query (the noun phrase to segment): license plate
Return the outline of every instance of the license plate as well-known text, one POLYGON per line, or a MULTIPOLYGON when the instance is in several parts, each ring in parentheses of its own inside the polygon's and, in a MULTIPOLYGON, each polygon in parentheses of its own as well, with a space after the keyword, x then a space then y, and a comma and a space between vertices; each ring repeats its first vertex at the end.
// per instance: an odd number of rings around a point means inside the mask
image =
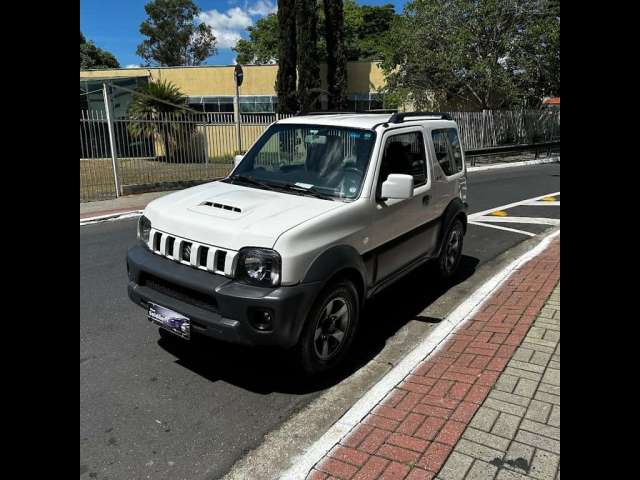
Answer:
POLYGON ((190 339, 190 319, 181 314, 156 304, 150 303, 149 305, 148 316, 149 320, 160 326, 160 327, 185 339, 190 339))

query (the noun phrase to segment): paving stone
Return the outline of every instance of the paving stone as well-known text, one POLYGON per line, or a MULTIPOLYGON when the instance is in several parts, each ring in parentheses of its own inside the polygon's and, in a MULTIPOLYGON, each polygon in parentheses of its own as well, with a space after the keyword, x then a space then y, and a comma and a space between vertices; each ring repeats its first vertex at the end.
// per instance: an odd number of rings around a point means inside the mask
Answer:
POLYGON ((538 386, 538 382, 528 379, 520 378, 513 392, 516 395, 524 396, 532 399, 538 386))
POLYGON ((560 340, 560 332, 556 330, 546 330, 546 332, 543 337, 544 340, 552 341, 557 342, 560 340))
POLYGON ((515 368, 522 370, 542 374, 544 371, 544 366, 537 365, 527 362, 523 362, 515 360, 511 360, 507 366, 515 368))
POLYGON ((557 343, 558 342, 545 340, 543 339, 533 338, 527 337, 526 341, 528 345, 522 345, 527 347, 528 348, 532 348, 537 350, 541 347, 545 347, 549 348, 554 349, 557 343), (536 347, 538 348, 529 346, 529 345, 533 345, 538 346, 536 347))
POLYGON ((474 416, 472 420, 469 425, 472 427, 488 432, 490 432, 496 420, 501 413, 497 411, 486 407, 480 407, 474 416))
POLYGON ((519 378, 515 376, 506 374, 502 374, 498 379, 495 385, 494 384, 494 389, 507 392, 512 393, 515 387, 518 382, 519 378))
POLYGON ((547 424, 557 427, 560 427, 560 406, 558 405, 553 405, 552 408, 551 413, 548 420, 547 419, 547 424))
POLYGON ((498 470, 497 467, 489 463, 478 460, 474 460, 473 464, 466 475, 465 480, 484 480, 492 478, 498 470))
POLYGON ((516 472, 504 469, 500 469, 494 480, 529 480, 531 478, 516 472))
POLYGON ((516 351, 512 357, 512 359, 524 362, 529 362, 531 358, 534 353, 534 350, 526 348, 520 347, 516 349, 516 351))
POLYGON ((554 480, 560 459, 561 458, 557 455, 538 449, 535 453, 530 467, 529 475, 541 480, 554 480))
POLYGON ((541 317, 543 317, 552 318, 555 311, 547 307, 545 307, 541 309, 538 315, 541 317))
POLYGON ((504 373, 515 376, 521 378, 525 378, 538 381, 542 378, 542 374, 519 369, 508 366, 505 369, 504 373))
POLYGON ((559 386, 560 384, 560 369, 547 368, 542 377, 542 382, 545 383, 554 385, 559 386))
POLYGON ((535 324, 536 327, 543 328, 547 330, 556 331, 560 331, 560 325, 552 320, 550 321, 536 321, 535 324))
POLYGON ((540 383, 538 390, 540 392, 551 394, 558 396, 560 395, 560 388, 561 387, 552 385, 545 383, 540 383))
POLYGON ((528 431, 558 440, 560 440, 560 432, 559 428, 527 419, 523 419, 520 425, 520 430, 524 430, 528 431))
POLYGON ((510 439, 514 438, 516 432, 521 421, 521 417, 502 412, 492 428, 491 433, 510 439))
POLYGON ((519 430, 516 435, 516 441, 552 452, 552 453, 560 454, 560 441, 553 439, 547 437, 523 430, 519 430))
POLYGON ((556 395, 544 392, 538 391, 536 394, 534 398, 537 400, 545 402, 559 405, 560 403, 560 399, 559 395, 556 395))
POLYGON ((442 478, 442 480, 460 480, 464 478, 467 471, 474 460, 473 458, 458 452, 453 451, 438 474, 438 478, 442 478))
POLYGON ((529 398, 514 394, 500 391, 493 390, 489 393, 489 397, 498 400, 510 403, 524 407, 528 406, 530 402, 530 398, 529 398))
POLYGON ((536 326, 532 326, 528 332, 526 338, 529 339, 529 338, 534 339, 534 338, 538 339, 542 339, 543 336, 546 330, 542 328, 536 326))
POLYGON ((526 411, 525 418, 542 423, 546 423, 546 422, 549 417, 551 410, 552 405, 548 403, 537 400, 532 400, 529 406, 526 411))
POLYGON ((488 407, 499 411, 508 413, 519 416, 523 416, 526 411, 524 407, 510 403, 505 402, 494 398, 488 397, 485 401, 483 405, 488 407))
POLYGON ((509 447, 504 459, 504 464, 505 468, 510 468, 524 473, 528 473, 535 450, 534 447, 513 441, 509 447))
POLYGON ((546 367, 549 362, 552 355, 552 353, 548 352, 546 352, 536 351, 532 356, 529 362, 539 366, 546 367))
POLYGON ((556 369, 560 369, 560 362, 558 361, 551 361, 548 366, 551 368, 556 369))
POLYGON ((534 350, 535 351, 540 351, 553 354, 555 350, 553 345, 541 345, 537 343, 534 343, 530 342, 526 339, 522 341, 521 347, 522 347, 534 350))
POLYGON ((468 427, 463 434, 463 438, 483 445, 503 451, 507 451, 510 441, 510 440, 499 436, 476 429, 472 427, 468 427))
POLYGON ((464 454, 477 459, 480 459, 486 462, 490 462, 495 461, 496 457, 500 462, 504 456, 504 452, 461 438, 456 446, 454 451, 464 454))

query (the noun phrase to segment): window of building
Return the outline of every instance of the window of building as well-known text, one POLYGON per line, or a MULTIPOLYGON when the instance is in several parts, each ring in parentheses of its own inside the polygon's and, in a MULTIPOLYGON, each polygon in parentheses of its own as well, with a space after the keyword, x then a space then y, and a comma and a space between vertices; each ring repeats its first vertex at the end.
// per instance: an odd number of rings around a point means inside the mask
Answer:
POLYGON ((421 132, 417 131, 392 136, 388 137, 385 144, 378 182, 379 186, 386 180, 389 174, 408 174, 414 176, 414 186, 419 186, 425 184, 427 179, 426 160, 424 145, 424 140, 421 132))

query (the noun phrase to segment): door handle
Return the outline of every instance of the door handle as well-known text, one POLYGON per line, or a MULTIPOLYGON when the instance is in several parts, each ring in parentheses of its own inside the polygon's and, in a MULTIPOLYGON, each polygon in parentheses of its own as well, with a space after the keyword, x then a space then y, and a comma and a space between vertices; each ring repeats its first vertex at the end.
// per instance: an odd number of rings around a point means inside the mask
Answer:
POLYGON ((427 206, 429 204, 430 200, 430 195, 424 195, 422 199, 422 202, 423 206, 427 206))

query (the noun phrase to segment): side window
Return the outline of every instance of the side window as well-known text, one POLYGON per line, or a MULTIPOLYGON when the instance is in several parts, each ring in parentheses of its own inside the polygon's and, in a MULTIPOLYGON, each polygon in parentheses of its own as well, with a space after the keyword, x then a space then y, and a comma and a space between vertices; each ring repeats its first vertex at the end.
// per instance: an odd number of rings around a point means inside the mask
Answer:
POLYGON ((460 172, 463 168, 462 161, 462 154, 458 135, 455 129, 439 129, 432 131, 432 137, 436 156, 436 160, 442 169, 446 176, 450 176, 460 172))
POLYGON ((378 184, 381 185, 387 178, 389 174, 408 174, 414 176, 414 186, 419 186, 425 183, 427 178, 425 153, 423 136, 421 132, 411 132, 388 137, 385 144, 381 165, 378 184))
POLYGON ((447 133, 450 146, 453 157, 453 166, 456 173, 463 171, 463 165, 462 152, 458 135, 457 131, 454 129, 447 129, 447 133))

